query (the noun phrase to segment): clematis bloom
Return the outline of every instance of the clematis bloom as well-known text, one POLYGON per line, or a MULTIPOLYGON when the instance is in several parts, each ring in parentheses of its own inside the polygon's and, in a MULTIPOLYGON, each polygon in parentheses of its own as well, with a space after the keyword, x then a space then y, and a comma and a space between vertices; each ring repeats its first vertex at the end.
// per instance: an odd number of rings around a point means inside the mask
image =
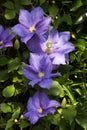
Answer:
POLYGON ((70 42, 69 43, 70 37, 70 32, 68 31, 64 32, 60 32, 60 34, 57 30, 51 29, 49 33, 44 37, 48 37, 45 42, 42 43, 42 42, 38 45, 38 48, 41 48, 39 49, 37 49, 37 46, 34 45, 34 41, 33 40, 35 39, 32 39, 32 43, 28 44, 28 47, 32 52, 37 53, 44 53, 48 55, 51 60, 53 65, 56 65, 65 64, 69 61, 68 54, 74 50, 75 49, 74 45, 70 42))
POLYGON ((14 44, 10 41, 14 38, 14 35, 12 33, 11 35, 9 29, 4 29, 2 25, 0 25, 0 49, 2 49, 4 47, 12 47, 13 45, 14 44))
POLYGON ((50 100, 46 93, 44 92, 36 92, 33 97, 30 97, 27 104, 27 108, 28 112, 24 114, 24 117, 28 119, 31 123, 31 124, 35 124, 39 119, 40 118, 46 116, 47 116, 48 113, 54 114, 55 110, 54 106, 55 107, 60 107, 60 103, 58 101, 54 100, 50 100))
POLYGON ((44 39, 43 35, 47 32, 51 21, 51 18, 50 17, 44 18, 44 12, 42 8, 41 7, 37 7, 35 8, 30 12, 26 11, 28 10, 21 9, 19 15, 19 24, 16 25, 12 28, 13 32, 14 32, 21 37, 21 41, 27 44, 28 41, 35 35, 37 36, 37 40, 38 38, 43 40, 44 39))
POLYGON ((23 68, 22 68, 24 76, 28 79, 30 80, 29 84, 32 85, 33 88, 35 84, 38 84, 41 88, 45 88, 49 89, 51 87, 52 83, 52 77, 55 77, 60 76, 60 73, 58 73, 52 74, 52 65, 50 60, 48 56, 44 54, 40 54, 40 55, 32 53, 30 53, 30 65, 26 64, 25 63, 23 68))

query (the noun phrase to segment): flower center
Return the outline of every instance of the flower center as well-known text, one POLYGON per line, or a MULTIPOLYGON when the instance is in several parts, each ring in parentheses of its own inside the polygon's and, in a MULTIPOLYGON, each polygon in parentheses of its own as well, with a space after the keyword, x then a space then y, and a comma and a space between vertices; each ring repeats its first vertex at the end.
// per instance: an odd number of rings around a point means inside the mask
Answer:
POLYGON ((51 48, 52 47, 52 43, 50 41, 46 43, 47 48, 51 48))
POLYGON ((41 115, 43 111, 41 107, 38 109, 37 110, 41 115))
POLYGON ((32 25, 29 29, 29 30, 32 34, 33 31, 36 31, 36 28, 33 26, 32 25))
POLYGON ((39 72, 38 75, 39 79, 40 78, 44 77, 44 73, 43 72, 39 72))
POLYGON ((4 44, 3 43, 2 39, 0 42, 0 45, 4 44))

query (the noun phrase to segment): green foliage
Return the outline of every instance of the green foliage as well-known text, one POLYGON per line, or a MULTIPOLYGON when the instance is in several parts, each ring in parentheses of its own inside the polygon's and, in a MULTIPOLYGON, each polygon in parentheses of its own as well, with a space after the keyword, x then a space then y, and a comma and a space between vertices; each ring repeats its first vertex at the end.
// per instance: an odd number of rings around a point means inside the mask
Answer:
POLYGON ((53 115, 49 115, 39 120, 37 124, 33 126, 22 116, 26 111, 26 106, 28 98, 37 90, 41 90, 37 86, 32 89, 32 87, 28 85, 28 81, 24 77, 22 73, 22 62, 28 63, 29 57, 29 52, 23 43, 21 43, 17 35, 13 41, 14 45, 12 48, 8 48, 0 50, 0 130, 13 130, 18 129, 23 130, 27 129, 34 130, 71 130, 87 130, 87 0, 59 0, 4 0, 6 1, 1 0, 0 13, 0 24, 4 24, 2 25, 10 28, 17 24, 18 17, 20 9, 26 9, 30 11, 35 7, 41 6, 45 12, 45 16, 52 16, 52 25, 59 31, 71 31, 71 37, 70 41, 75 45, 75 51, 69 54, 70 59, 69 64, 65 65, 61 65, 56 71, 60 71, 61 75, 60 77, 53 79, 53 83, 51 88, 48 92, 49 96, 61 102, 61 108, 56 108, 57 112, 53 115))

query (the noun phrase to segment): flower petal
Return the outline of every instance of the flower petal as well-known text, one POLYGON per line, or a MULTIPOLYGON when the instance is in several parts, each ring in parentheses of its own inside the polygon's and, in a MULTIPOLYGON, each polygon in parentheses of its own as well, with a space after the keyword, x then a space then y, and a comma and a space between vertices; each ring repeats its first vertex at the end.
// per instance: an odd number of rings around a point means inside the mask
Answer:
POLYGON ((0 37, 2 40, 8 39, 7 38, 9 35, 9 29, 5 29, 7 30, 3 31, 0 37))
POLYGON ((32 98, 34 104, 37 109, 41 108, 40 107, 40 96, 39 98, 40 93, 38 92, 36 92, 32 98))
POLYGON ((1 34, 4 30, 3 26, 1 24, 0 27, 0 36, 1 34))
POLYGON ((31 16, 30 12, 26 11, 28 10, 21 9, 19 15, 19 22, 25 26, 29 28, 31 25, 32 27, 33 22, 31 18, 31 16))
POLYGON ((37 53, 37 54, 42 52, 42 50, 40 46, 41 41, 38 36, 39 35, 34 35, 27 43, 26 45, 30 51, 35 52, 33 53, 37 53))
POLYGON ((39 79, 35 79, 29 82, 29 86, 30 84, 33 88, 35 84, 39 84, 37 83, 41 81, 41 79, 37 78, 39 79))
POLYGON ((47 108, 59 106, 57 107, 60 107, 60 103, 58 101, 54 100, 50 100, 48 105, 47 108))
POLYGON ((24 75, 27 79, 32 80, 37 79, 37 74, 30 66, 26 66, 22 68, 23 73, 24 75))
POLYGON ((32 111, 25 113, 24 116, 25 118, 29 118, 27 119, 32 123, 30 124, 35 124, 39 119, 39 117, 36 112, 32 111))
POLYGON ((15 25, 12 29, 12 31, 16 33, 18 35, 22 37, 24 37, 29 34, 28 28, 27 28, 21 24, 19 24, 15 25))
POLYGON ((34 103, 32 98, 30 97, 27 104, 27 110, 29 111, 33 111, 31 110, 37 111, 37 109, 34 103))
POLYGON ((63 55, 60 53, 53 53, 55 54, 51 54, 50 57, 52 60, 52 64, 56 65, 65 64, 66 64, 66 62, 65 55, 63 55))
POLYGON ((36 7, 38 8, 34 8, 31 12, 32 21, 35 23, 36 23, 42 19, 44 14, 44 12, 42 8, 40 7, 36 7))
POLYGON ((39 98, 40 98, 40 102, 41 108, 46 109, 48 104, 49 104, 50 99, 49 98, 45 92, 41 92, 39 98))
POLYGON ((41 88, 45 88, 50 89, 50 88, 52 84, 52 79, 50 78, 48 79, 44 79, 39 83, 38 83, 41 88))
POLYGON ((40 35, 41 36, 45 34, 48 30, 49 26, 51 22, 51 17, 46 17, 48 18, 45 18, 39 22, 36 26, 36 32, 38 35, 39 36, 40 35))

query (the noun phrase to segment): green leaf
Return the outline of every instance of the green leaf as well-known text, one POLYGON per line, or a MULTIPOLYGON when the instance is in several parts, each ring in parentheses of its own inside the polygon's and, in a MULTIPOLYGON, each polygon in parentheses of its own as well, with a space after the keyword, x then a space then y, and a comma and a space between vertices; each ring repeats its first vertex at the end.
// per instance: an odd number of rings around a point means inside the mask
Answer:
POLYGON ((21 129, 26 128, 28 125, 29 127, 29 122, 25 120, 21 120, 19 126, 21 129))
POLYGON ((41 6, 44 2, 45 4, 45 0, 40 0, 40 4, 41 6))
POLYGON ((11 59, 8 64, 8 73, 18 69, 20 65, 19 60, 18 58, 14 58, 16 59, 11 59))
POLYGON ((6 7, 8 9, 14 9, 14 3, 10 1, 8 1, 3 4, 5 8, 6 7))
POLYGON ((0 73, 0 82, 3 82, 9 79, 9 76, 7 70, 1 70, 0 73))
POLYGON ((14 19, 16 15, 15 10, 11 10, 7 9, 5 11, 4 17, 8 20, 14 19))
POLYGON ((11 108, 11 106, 6 103, 2 103, 1 105, 1 109, 3 113, 7 113, 12 111, 11 108))
POLYGON ((31 0, 19 0, 21 5, 27 5, 31 4, 31 0))
POLYGON ((13 80, 14 84, 16 82, 20 82, 18 83, 22 82, 22 79, 17 78, 19 77, 14 77, 13 80))
POLYGON ((78 39, 76 43, 75 44, 76 48, 77 47, 82 51, 84 51, 86 47, 86 43, 84 39, 78 39))
POLYGON ((60 97, 63 97, 64 96, 64 92, 62 87, 61 86, 57 81, 53 81, 52 87, 50 88, 49 93, 50 94, 56 96, 60 95, 60 97))
POLYGON ((9 59, 8 58, 4 56, 0 56, 0 66, 4 66, 4 65, 8 64, 9 59))
POLYGON ((9 130, 13 125, 14 124, 13 119, 9 119, 7 122, 5 130, 9 130))
POLYGON ((71 11, 75 11, 76 10, 83 5, 82 0, 77 0, 75 1, 74 2, 74 3, 71 9, 71 11))
POLYGON ((87 116, 79 116, 76 120, 78 124, 84 128, 84 130, 87 130, 87 116))
POLYGON ((57 13, 58 15, 58 7, 54 5, 52 6, 50 6, 49 9, 49 13, 53 18, 56 17, 57 13))
POLYGON ((9 85, 11 86, 8 86, 5 88, 4 89, 2 92, 3 96, 6 97, 12 97, 13 96, 15 92, 15 88, 14 85, 9 85))
POLYGON ((68 120, 70 123, 71 124, 75 117, 77 113, 76 109, 74 105, 69 105, 69 106, 63 109, 62 110, 62 114, 66 120, 68 120))
POLYGON ((14 119, 17 119, 21 111, 21 108, 19 106, 14 112, 12 115, 13 120, 14 119))

